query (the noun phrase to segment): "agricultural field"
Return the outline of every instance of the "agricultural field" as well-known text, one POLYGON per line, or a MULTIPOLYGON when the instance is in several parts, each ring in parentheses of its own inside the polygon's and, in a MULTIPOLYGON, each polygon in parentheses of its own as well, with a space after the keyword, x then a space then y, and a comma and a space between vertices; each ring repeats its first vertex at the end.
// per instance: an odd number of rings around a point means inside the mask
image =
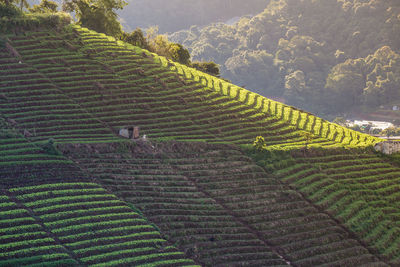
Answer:
MULTIPOLYGON (((64 95, 50 79, 41 73, 38 69, 34 68, 22 58, 17 58, 9 53, 5 47, 0 50, 0 93, 2 97, 0 101, 0 114, 4 117, 14 121, 15 127, 21 130, 22 133, 32 141, 48 140, 50 138, 57 140, 69 141, 76 140, 80 141, 109 139, 113 137, 112 132, 100 122, 92 117, 75 102, 64 95)), ((42 58, 43 62, 47 62, 47 66, 51 68, 52 62, 46 59, 46 51, 41 49, 31 56, 31 58, 42 58)), ((14 36, 15 42, 19 39, 23 39, 18 43, 28 46, 32 41, 34 44, 34 38, 29 36, 22 37, 14 36)), ((47 36, 45 32, 37 34, 47 36)), ((55 51, 47 51, 54 54, 55 51)), ((53 67, 52 72, 56 71, 53 67)))
POLYGON ((371 147, 382 140, 331 123, 306 112, 266 98, 239 87, 99 33, 74 25, 60 26, 56 29, 43 27, 1 32, 0 69, 0 266, 363 266, 395 266, 400 264, 399 191, 400 168, 391 161, 374 152, 371 147), (139 126, 141 138, 130 141, 118 135, 120 129, 127 126, 139 126), (265 139, 265 151, 257 152, 250 146, 259 135, 265 139))
POLYGON ((49 181, 83 181, 87 179, 86 177, 72 161, 68 160, 60 154, 58 154, 56 149, 48 141, 41 143, 33 143, 29 141, 11 125, 14 121, 7 122, 6 120, 0 117, 0 186, 8 187, 22 183, 26 185, 30 184, 45 183, 49 181))
POLYGON ((119 266, 123 265, 152 266, 174 264, 174 266, 193 266, 195 262, 184 258, 182 253, 163 239, 159 231, 131 207, 94 183, 54 183, 27 187, 21 187, 4 190, 5 195, 0 197, 2 210, 0 214, 0 223, 2 227, 0 262, 1 266, 21 266, 25 264, 40 266, 119 266))
MULTIPOLYGON (((143 134, 151 138, 216 142, 227 142, 237 144, 248 144, 257 136, 262 135, 270 145, 291 148, 302 146, 306 142, 302 131, 309 131, 313 133, 312 144, 323 147, 365 145, 376 143, 377 139, 344 128, 323 120, 305 112, 288 107, 189 68, 168 61, 164 58, 118 41, 110 37, 71 24, 63 31, 27 32, 23 35, 5 35, 9 43, 19 55, 19 59, 8 57, 4 64, 10 63, 17 65, 9 75, 16 75, 17 71, 26 73, 17 84, 7 82, 2 90, 7 101, 0 105, 0 111, 5 115, 15 120, 19 129, 28 129, 32 139, 42 140, 51 137, 62 142, 66 142, 94 140, 105 141, 112 138, 119 128, 133 124, 140 127, 143 134), (33 85, 27 82, 36 75, 41 78, 33 88, 39 95, 41 106, 35 100, 26 110, 17 105, 18 101, 25 104, 28 100, 24 92, 31 92, 33 85), (42 105, 51 106, 51 111, 42 111, 42 105), (14 94, 15 85, 22 91, 14 94), (20 83, 27 86, 20 89, 20 83)), ((5 76, 4 80, 9 80, 11 76, 5 76)), ((35 97, 30 95, 29 101, 35 97)))
POLYGON ((327 151, 312 151, 306 156, 302 153, 294 153, 293 156, 279 162, 274 174, 282 181, 300 192, 323 210, 332 216, 361 238, 375 250, 379 252, 394 265, 400 264, 400 255, 399 244, 400 240, 399 209, 399 186, 400 168, 392 163, 379 157, 374 152, 363 150, 348 150, 339 149, 327 151))
POLYGON ((237 147, 230 145, 211 145, 203 143, 193 143, 161 142, 152 146, 147 144, 125 147, 125 152, 119 147, 115 147, 115 152, 95 145, 82 147, 78 150, 66 145, 61 149, 67 154, 87 172, 99 178, 100 183, 125 201, 134 204, 153 222, 189 257, 196 259, 205 266, 232 264, 250 264, 258 266, 267 266, 288 263, 297 266, 314 266, 322 264, 342 266, 352 264, 358 265, 370 263, 377 267, 386 265, 369 251, 369 248, 327 212, 323 211, 290 187, 273 176, 267 173, 237 147), (97 149, 97 154, 91 157, 97 149))

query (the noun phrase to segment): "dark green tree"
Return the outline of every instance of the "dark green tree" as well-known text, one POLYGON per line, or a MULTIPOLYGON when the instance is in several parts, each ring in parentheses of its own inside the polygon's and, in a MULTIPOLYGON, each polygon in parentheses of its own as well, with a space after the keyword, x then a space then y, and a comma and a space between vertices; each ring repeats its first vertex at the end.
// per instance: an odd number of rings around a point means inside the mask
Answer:
POLYGON ((116 10, 122 9, 128 3, 124 0, 67 0, 63 5, 63 10, 70 12, 75 12, 78 23, 85 27, 89 28, 98 32, 104 33, 111 36, 118 37, 121 35, 122 31, 121 25, 118 20, 118 16, 116 10))
POLYGON ((253 17, 243 17, 235 26, 218 23, 203 27, 192 27, 188 30, 177 32, 169 36, 172 41, 181 43, 191 51, 193 61, 212 61, 220 65, 221 76, 268 97, 283 97, 286 103, 320 114, 331 115, 388 103, 400 100, 400 90, 398 85, 400 81, 400 59, 394 54, 399 53, 400 41, 400 31, 399 0, 272 0, 263 12, 253 17), (300 70, 304 75, 304 80, 298 75, 293 75, 300 70))
POLYGON ((21 10, 20 10, 14 5, 15 1, 13 0, 0 0, 0 17, 9 17, 14 18, 18 16, 21 16, 22 14, 21 10))
POLYGON ((366 84, 365 77, 363 74, 363 71, 365 67, 365 61, 362 59, 355 60, 347 60, 346 62, 336 65, 331 71, 327 78, 325 88, 329 97, 327 100, 327 106, 330 106, 331 111, 338 110, 344 111, 349 110, 355 106, 362 104, 363 96, 363 90, 366 84))
POLYGON ((158 27, 156 26, 150 28, 146 30, 147 35, 146 36, 147 41, 149 45, 149 49, 150 51, 158 54, 177 62, 190 66, 191 64, 190 58, 191 58, 189 51, 180 44, 178 43, 174 43, 169 41, 167 36, 165 35, 158 34, 158 27))
POLYGON ((169 43, 169 47, 168 49, 171 59, 182 64, 189 65, 191 64, 190 59, 190 54, 188 50, 184 48, 181 44, 177 43, 169 43))
POLYGON ((130 33, 122 32, 120 39, 123 41, 131 44, 145 49, 149 49, 149 45, 147 40, 144 35, 142 30, 139 28, 136 29, 130 33))
POLYGON ((21 12, 23 9, 24 8, 29 8, 29 4, 27 0, 19 0, 19 4, 21 12))
POLYGON ((220 70, 218 65, 214 62, 210 61, 211 62, 194 62, 192 63, 192 67, 196 68, 196 69, 214 76, 219 77, 220 75, 220 70))
POLYGON ((267 149, 267 147, 264 137, 260 136, 257 136, 254 142, 253 141, 253 146, 256 150, 261 151, 267 149))
POLYGON ((53 13, 57 12, 58 5, 56 2, 49 0, 42 0, 40 4, 39 5, 35 5, 31 8, 29 8, 29 11, 33 13, 53 13))

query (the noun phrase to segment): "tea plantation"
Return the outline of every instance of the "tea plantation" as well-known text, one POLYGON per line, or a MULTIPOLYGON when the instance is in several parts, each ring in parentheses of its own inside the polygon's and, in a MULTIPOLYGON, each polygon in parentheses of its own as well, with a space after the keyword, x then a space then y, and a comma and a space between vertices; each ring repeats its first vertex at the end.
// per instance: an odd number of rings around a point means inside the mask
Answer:
POLYGON ((304 111, 276 102, 214 77, 171 61, 142 49, 75 25, 60 24, 53 27, 42 25, 35 27, 10 27, 0 30, 0 38, 5 41, 0 50, 0 266, 396 266, 400 265, 400 169, 395 163, 373 151, 372 146, 382 140, 331 123, 304 111), (140 126, 140 139, 130 140, 118 135, 121 128, 140 126), (265 139, 265 149, 257 152, 251 145, 259 135, 265 139))

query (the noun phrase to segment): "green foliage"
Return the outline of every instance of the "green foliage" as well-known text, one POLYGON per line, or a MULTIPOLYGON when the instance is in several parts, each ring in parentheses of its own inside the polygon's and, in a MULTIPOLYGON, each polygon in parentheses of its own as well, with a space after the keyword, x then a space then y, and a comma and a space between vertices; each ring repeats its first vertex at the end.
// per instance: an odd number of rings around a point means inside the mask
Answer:
POLYGON ((139 28, 130 33, 122 31, 119 39, 123 41, 138 47, 149 50, 159 55, 165 56, 167 58, 180 63, 188 66, 192 66, 197 69, 218 77, 220 73, 218 65, 213 62, 195 62, 192 64, 190 60, 191 56, 188 50, 178 43, 173 43, 169 42, 167 36, 158 34, 158 27, 154 27, 147 30, 147 36, 145 37, 142 30, 139 28))
POLYGON ((56 2, 49 0, 42 0, 39 5, 35 5, 31 8, 29 8, 29 11, 33 13, 53 13, 57 12, 58 5, 57 2, 56 2))
POLYGON ((376 107, 380 105, 390 103, 400 99, 400 93, 397 87, 400 81, 398 77, 400 73, 400 55, 396 53, 388 46, 383 46, 370 55, 364 58, 354 59, 350 59, 333 67, 327 78, 326 88, 328 89, 331 96, 336 99, 330 104, 336 104, 330 107, 330 111, 338 107, 337 103, 341 100, 340 109, 348 110, 353 106, 359 106, 363 104, 368 107, 376 107))
POLYGON ((10 0, 3 0, 1 1, 0 2, 0 18, 5 17, 13 18, 20 17, 24 14, 15 6, 11 4, 14 2, 10 0))
POLYGON ((182 45, 177 43, 173 43, 169 41, 167 36, 158 34, 158 27, 154 27, 147 30, 147 36, 146 36, 150 51, 167 58, 185 65, 191 65, 189 51, 182 46, 182 45))
POLYGON ((130 33, 122 32, 120 39, 121 40, 128 43, 141 48, 145 49, 149 49, 149 45, 141 29, 139 28, 136 29, 130 33))
POLYGON ((264 137, 260 136, 257 136, 254 142, 253 141, 253 146, 256 150, 261 151, 261 150, 265 150, 267 147, 264 137))
POLYGON ((219 77, 220 75, 220 70, 218 64, 214 63, 216 62, 209 61, 211 62, 194 62, 190 65, 194 68, 198 70, 209 74, 214 76, 219 77))
POLYGON ((190 55, 188 50, 184 48, 181 44, 175 43, 170 43, 169 45, 168 52, 172 60, 173 60, 182 64, 189 65, 190 65, 190 55))
POLYGON ((118 17, 116 10, 122 9, 127 3, 123 0, 70 0, 63 3, 63 10, 71 12, 75 12, 79 24, 85 27, 95 30, 95 31, 116 37, 120 36, 122 32, 121 26, 117 19, 118 17))

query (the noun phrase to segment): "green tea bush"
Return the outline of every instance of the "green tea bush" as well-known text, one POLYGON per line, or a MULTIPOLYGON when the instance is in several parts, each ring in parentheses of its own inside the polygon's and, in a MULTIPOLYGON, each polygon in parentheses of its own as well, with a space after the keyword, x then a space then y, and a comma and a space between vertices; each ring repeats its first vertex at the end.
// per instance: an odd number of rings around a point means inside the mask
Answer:
POLYGON ((260 136, 257 136, 253 144, 253 146, 256 150, 261 151, 266 149, 267 148, 266 143, 264 137, 260 136))

